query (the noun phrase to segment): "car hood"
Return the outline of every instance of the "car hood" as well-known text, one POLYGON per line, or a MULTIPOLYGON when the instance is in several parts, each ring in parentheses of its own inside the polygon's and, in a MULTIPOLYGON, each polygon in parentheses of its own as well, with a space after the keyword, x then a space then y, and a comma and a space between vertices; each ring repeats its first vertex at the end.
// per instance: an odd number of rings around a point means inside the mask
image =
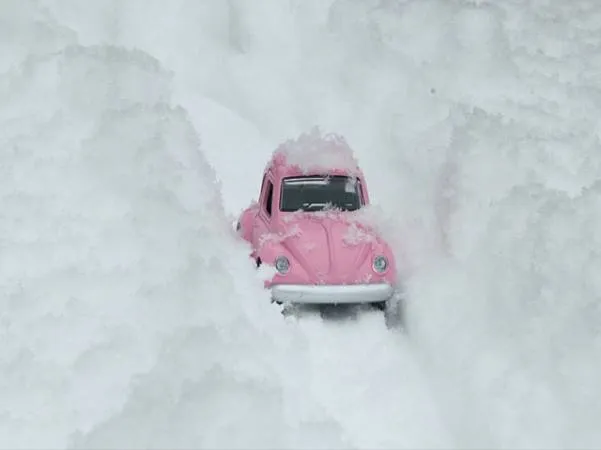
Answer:
POLYGON ((383 244, 375 232, 365 225, 342 214, 325 214, 307 213, 288 217, 286 221, 281 224, 278 234, 281 238, 280 243, 305 270, 309 276, 317 281, 343 283, 353 283, 367 280, 360 280, 367 264, 371 268, 371 259, 375 252, 383 252, 383 244))

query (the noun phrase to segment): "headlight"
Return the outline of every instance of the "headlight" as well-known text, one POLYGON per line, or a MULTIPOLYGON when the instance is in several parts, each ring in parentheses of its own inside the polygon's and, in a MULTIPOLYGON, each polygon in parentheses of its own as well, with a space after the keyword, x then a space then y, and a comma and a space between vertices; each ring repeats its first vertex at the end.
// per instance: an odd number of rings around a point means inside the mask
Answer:
POLYGON ((280 256, 276 258, 275 263, 275 267, 277 271, 281 274, 286 274, 289 270, 290 264, 288 259, 284 256, 280 256))
POLYGON ((386 258, 383 256, 378 256, 374 258, 373 263, 373 270, 378 273, 382 273, 386 270, 388 266, 388 262, 386 258))

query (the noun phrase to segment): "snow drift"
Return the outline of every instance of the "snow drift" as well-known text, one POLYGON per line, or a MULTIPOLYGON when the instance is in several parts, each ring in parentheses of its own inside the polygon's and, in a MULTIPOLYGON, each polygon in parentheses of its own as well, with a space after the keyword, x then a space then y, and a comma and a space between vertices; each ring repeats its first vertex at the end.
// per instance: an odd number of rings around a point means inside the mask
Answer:
POLYGON ((212 168, 202 157, 199 139, 184 110, 170 104, 170 76, 157 60, 143 52, 108 46, 86 47, 71 45, 49 53, 24 57, 1 77, 4 101, 0 104, 2 175, 0 185, 3 212, 0 223, 0 279, 2 319, 1 379, 0 384, 2 446, 8 448, 139 446, 150 447, 295 446, 317 433, 326 446, 339 443, 337 429, 311 400, 302 397, 295 387, 303 373, 303 345, 270 304, 249 262, 240 257, 245 247, 230 233, 212 168))

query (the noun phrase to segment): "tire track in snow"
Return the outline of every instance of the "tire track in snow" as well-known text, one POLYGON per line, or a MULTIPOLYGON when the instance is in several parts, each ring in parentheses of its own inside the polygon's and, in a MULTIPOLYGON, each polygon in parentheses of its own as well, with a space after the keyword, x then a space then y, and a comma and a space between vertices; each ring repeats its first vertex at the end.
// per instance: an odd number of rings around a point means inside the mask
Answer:
POLYGON ((436 405, 430 395, 430 390, 412 352, 406 336, 386 329, 381 311, 362 311, 355 317, 342 320, 322 319, 318 314, 304 315, 299 318, 299 327, 303 330, 309 345, 312 378, 306 381, 313 397, 319 399, 329 414, 339 422, 348 435, 348 439, 360 448, 436 448, 449 447, 450 437, 438 415, 436 405))

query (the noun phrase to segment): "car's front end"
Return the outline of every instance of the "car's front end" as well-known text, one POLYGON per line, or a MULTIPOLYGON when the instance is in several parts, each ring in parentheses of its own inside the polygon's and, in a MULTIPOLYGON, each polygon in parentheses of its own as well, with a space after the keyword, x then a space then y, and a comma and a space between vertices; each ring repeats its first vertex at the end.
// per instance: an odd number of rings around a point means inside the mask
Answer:
POLYGON ((265 285, 270 289, 273 300, 279 303, 330 304, 357 303, 382 303, 394 296, 397 286, 395 261, 391 250, 382 240, 364 226, 349 220, 349 214, 339 213, 328 214, 302 213, 288 221, 283 232, 264 241, 262 262, 273 265, 275 272, 274 276, 265 285))

